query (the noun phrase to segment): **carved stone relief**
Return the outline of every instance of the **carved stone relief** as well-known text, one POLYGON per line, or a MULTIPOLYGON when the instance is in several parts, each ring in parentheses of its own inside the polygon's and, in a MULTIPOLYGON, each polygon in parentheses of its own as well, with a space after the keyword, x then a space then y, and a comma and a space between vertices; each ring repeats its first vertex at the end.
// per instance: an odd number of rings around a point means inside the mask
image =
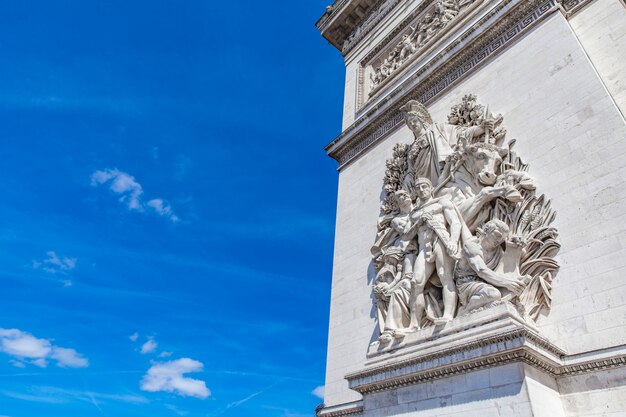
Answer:
POLYGON ((409 27, 392 48, 387 50, 381 55, 366 66, 369 79, 369 96, 375 94, 381 85, 401 68, 414 56, 428 45, 433 38, 449 26, 450 22, 454 20, 476 0, 435 0, 409 27))
POLYGON ((537 194, 533 179, 528 173, 528 167, 513 150, 515 140, 505 142, 507 132, 503 125, 504 119, 478 103, 475 95, 466 95, 461 103, 452 107, 446 124, 435 123, 426 108, 419 101, 411 100, 402 108, 406 122, 415 137, 413 143, 395 145, 391 159, 387 160, 384 182, 384 195, 376 240, 371 250, 376 273, 374 288, 381 343, 387 343, 424 327, 445 324, 460 315, 465 315, 504 303, 512 303, 526 320, 533 321, 551 306, 551 285, 553 274, 560 268, 554 258, 560 248, 557 231, 552 225, 556 215, 546 196, 537 194))

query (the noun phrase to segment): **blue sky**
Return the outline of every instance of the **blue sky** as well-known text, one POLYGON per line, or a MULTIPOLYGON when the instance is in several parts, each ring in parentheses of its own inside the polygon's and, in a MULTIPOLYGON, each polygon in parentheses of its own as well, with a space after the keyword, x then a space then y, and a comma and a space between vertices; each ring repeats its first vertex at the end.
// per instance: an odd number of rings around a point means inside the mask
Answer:
POLYGON ((313 26, 329 0, 257 2, 107 0, 39 1, 22 0, 0 4, 0 146, 2 195, 0 210, 0 417, 179 416, 310 416, 320 400, 313 392, 324 380, 336 191, 336 163, 325 155, 322 147, 339 133, 344 70, 340 54, 325 42, 313 26))

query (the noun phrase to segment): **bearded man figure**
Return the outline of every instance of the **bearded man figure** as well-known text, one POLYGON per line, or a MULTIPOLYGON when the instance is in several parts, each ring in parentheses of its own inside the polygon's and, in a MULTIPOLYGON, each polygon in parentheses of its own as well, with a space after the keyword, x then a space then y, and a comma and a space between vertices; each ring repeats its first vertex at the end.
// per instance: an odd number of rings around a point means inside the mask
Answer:
POLYGON ((493 219, 477 230, 477 237, 466 240, 463 246, 463 255, 457 265, 455 273, 455 281, 459 296, 460 305, 459 314, 464 314, 500 301, 504 292, 511 297, 520 294, 525 287, 530 282, 531 276, 521 276, 517 268, 511 273, 505 273, 503 269, 507 256, 512 257, 510 252, 517 253, 517 258, 524 244, 519 238, 510 238, 510 228, 503 222, 497 219, 493 219), (505 242, 507 246, 507 252, 501 248, 505 242))

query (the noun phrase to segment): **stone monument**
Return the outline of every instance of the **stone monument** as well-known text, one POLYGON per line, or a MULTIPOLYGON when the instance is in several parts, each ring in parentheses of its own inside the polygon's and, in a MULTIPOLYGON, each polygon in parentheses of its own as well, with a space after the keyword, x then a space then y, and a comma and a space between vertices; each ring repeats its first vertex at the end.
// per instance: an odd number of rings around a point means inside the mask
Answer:
POLYGON ((324 38, 341 51, 346 67, 343 132, 325 148, 339 164, 339 185, 325 393, 324 403, 317 408, 318 417, 349 416, 626 416, 626 120, 626 2, 618 0, 336 0, 316 23, 324 38))

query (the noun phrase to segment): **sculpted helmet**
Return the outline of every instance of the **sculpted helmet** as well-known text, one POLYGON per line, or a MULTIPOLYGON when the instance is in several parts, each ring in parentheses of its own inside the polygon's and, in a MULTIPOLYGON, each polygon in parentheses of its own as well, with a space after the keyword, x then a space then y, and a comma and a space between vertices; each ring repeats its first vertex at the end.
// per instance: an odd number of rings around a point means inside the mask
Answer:
POLYGON ((432 117, 426 108, 423 104, 416 100, 411 100, 404 105, 400 110, 406 113, 406 118, 416 117, 423 123, 429 124, 429 125, 433 123, 432 117))

